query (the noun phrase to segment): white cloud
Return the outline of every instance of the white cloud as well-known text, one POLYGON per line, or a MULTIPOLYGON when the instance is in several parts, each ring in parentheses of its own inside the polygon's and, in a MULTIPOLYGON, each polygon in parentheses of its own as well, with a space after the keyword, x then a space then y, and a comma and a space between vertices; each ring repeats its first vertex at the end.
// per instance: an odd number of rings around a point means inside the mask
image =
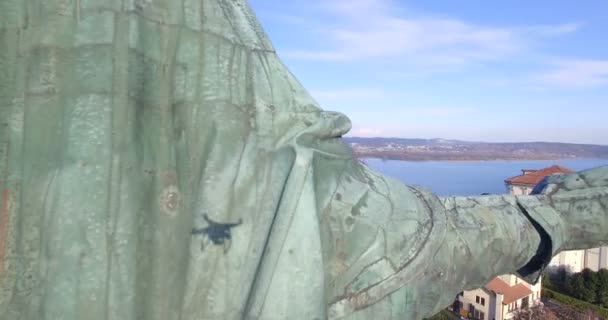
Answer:
POLYGON ((391 135, 386 132, 387 130, 383 128, 363 127, 353 127, 349 133, 348 132, 348 136, 363 137, 384 137, 389 136, 391 135))
POLYGON ((353 129, 347 134, 351 136, 372 137, 399 137, 422 138, 442 138, 440 137, 453 138, 454 132, 444 125, 445 121, 450 121, 453 119, 462 119, 469 116, 476 109, 469 107, 448 107, 434 106, 432 107, 416 107, 402 108, 390 112, 390 118, 383 120, 369 120, 365 113, 358 113, 355 118, 350 118, 353 122, 353 129), (435 119, 429 123, 428 119, 435 119))
POLYGON ((531 77, 533 84, 543 87, 574 88, 579 88, 594 87, 608 85, 608 60, 564 60, 555 62, 552 70, 532 75, 531 77))
POLYGON ((526 32, 531 32, 538 35, 545 36, 559 36, 576 32, 583 27, 583 23, 577 22, 567 23, 555 25, 544 25, 528 27, 523 29, 522 31, 526 32))
POLYGON ((353 89, 325 90, 311 90, 310 92, 312 96, 316 99, 320 100, 336 102, 354 101, 364 99, 369 99, 381 97, 386 94, 384 90, 372 88, 355 88, 353 89))
POLYGON ((460 115, 464 115, 470 113, 474 111, 474 109, 469 107, 427 107, 423 108, 408 109, 405 111, 413 116, 439 117, 451 117, 460 115))
POLYGON ((518 51, 519 45, 513 33, 507 30, 485 28, 478 28, 455 20, 441 19, 427 19, 409 20, 386 17, 373 21, 369 21, 364 25, 350 28, 340 27, 324 31, 327 42, 336 46, 326 50, 316 51, 300 50, 286 51, 282 53, 289 58, 316 60, 354 60, 372 58, 396 58, 406 55, 411 55, 417 59, 430 61, 434 64, 457 64, 474 59, 487 59, 518 51))
POLYGON ((313 1, 310 5, 316 8, 322 17, 316 21, 311 21, 310 26, 316 37, 317 47, 313 50, 294 48, 280 51, 282 56, 292 59, 328 61, 351 61, 373 59, 400 61, 425 68, 459 66, 478 61, 497 59, 524 51, 540 38, 561 35, 574 32, 581 27, 581 23, 570 23, 542 26, 506 27, 485 26, 451 18, 408 15, 394 0, 335 0, 317 3, 313 1))

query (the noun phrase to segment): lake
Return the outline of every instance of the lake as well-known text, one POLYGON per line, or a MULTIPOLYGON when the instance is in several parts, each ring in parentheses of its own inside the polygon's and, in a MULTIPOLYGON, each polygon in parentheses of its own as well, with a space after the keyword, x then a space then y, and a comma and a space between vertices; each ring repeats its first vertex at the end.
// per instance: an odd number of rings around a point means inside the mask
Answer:
POLYGON ((479 195, 483 193, 506 193, 504 180, 510 177, 520 175, 522 169, 539 169, 554 165, 559 165, 577 171, 608 165, 608 159, 582 159, 568 160, 528 161, 414 161, 386 160, 367 158, 363 161, 370 167, 407 184, 424 186, 439 195, 479 195))

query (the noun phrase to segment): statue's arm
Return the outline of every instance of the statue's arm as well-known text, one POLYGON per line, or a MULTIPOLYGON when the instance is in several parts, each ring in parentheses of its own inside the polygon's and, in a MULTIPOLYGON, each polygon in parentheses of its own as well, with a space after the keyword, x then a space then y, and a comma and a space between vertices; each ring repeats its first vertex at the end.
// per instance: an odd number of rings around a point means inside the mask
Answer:
POLYGON ((458 232, 460 237, 466 231, 471 231, 470 246, 475 252, 473 260, 491 267, 499 273, 516 273, 530 282, 535 282, 552 257, 562 251, 598 247, 608 244, 608 166, 572 174, 548 177, 535 188, 532 196, 510 196, 454 197, 441 199, 448 210, 448 219, 458 232), (470 230, 476 222, 479 226, 478 231, 470 230))
POLYGON ((340 161, 333 166, 332 161, 322 160, 317 167, 318 199, 323 204, 324 195, 329 196, 329 205, 321 216, 321 230, 327 228, 322 237, 327 237, 325 251, 336 245, 338 250, 329 254, 327 269, 330 276, 328 282, 337 287, 330 287, 329 315, 353 314, 353 319, 369 317, 390 310, 396 314, 416 318, 431 315, 450 304, 459 291, 481 287, 498 275, 513 273, 534 283, 550 259, 561 250, 594 247, 604 244, 608 234, 608 213, 605 209, 608 198, 607 178, 608 167, 561 178, 575 181, 583 175, 585 186, 575 188, 551 178, 539 195, 529 196, 496 195, 473 197, 439 197, 423 189, 404 185, 376 173, 354 161, 340 161), (333 181, 338 185, 321 187, 324 181, 333 181), (415 301, 415 305, 407 305, 407 301, 415 301), (352 250, 359 247, 367 249, 352 250))
POLYGON ((518 204, 527 215, 545 231, 550 240, 544 251, 544 256, 538 257, 544 268, 551 258, 563 250, 574 250, 591 248, 608 245, 608 166, 605 166, 570 174, 551 176, 547 177, 535 187, 531 196, 521 196, 517 197, 518 204))
POLYGON ((518 203, 515 197, 508 195, 492 195, 477 197, 452 197, 440 198, 446 209, 447 235, 442 247, 447 248, 446 252, 453 252, 452 262, 457 270, 456 285, 460 290, 477 288, 483 286, 493 278, 499 275, 518 272, 522 277, 531 278, 540 267, 536 258, 545 251, 549 240, 540 226, 531 219, 518 203))
POLYGON ((496 276, 520 270, 534 260, 545 243, 539 229, 518 205, 516 198, 508 196, 462 197, 441 198, 422 188, 408 186, 374 172, 354 160, 330 160, 326 157, 319 157, 315 167, 317 186, 317 198, 322 205, 328 196, 328 204, 319 208, 322 237, 327 256, 326 263, 330 317, 350 319, 362 319, 374 317, 390 310, 391 314, 410 319, 419 319, 433 314, 450 304, 460 291, 480 287, 496 276))

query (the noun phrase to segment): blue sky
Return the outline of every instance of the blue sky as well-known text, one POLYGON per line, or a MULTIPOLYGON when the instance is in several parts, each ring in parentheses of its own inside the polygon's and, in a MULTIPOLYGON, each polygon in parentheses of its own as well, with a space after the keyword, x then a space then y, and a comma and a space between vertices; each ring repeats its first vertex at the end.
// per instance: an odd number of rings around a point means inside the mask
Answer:
POLYGON ((481 141, 549 141, 608 144, 608 0, 571 1, 539 0, 532 1, 442 0, 408 1, 384 0, 249 0, 283 61, 311 93, 324 109, 344 112, 353 122, 352 136, 372 136, 457 139, 481 141))

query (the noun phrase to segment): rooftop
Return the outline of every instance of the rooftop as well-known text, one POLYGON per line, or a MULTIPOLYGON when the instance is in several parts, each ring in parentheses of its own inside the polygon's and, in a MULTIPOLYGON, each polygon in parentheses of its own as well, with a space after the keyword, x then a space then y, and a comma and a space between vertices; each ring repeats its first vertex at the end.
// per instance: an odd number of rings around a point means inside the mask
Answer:
POLYGON ((505 183, 510 184, 533 186, 537 184, 546 176, 557 174, 571 173, 573 171, 567 168, 557 165, 553 165, 553 166, 537 170, 533 169, 523 169, 522 172, 523 174, 518 176, 512 177, 505 180, 505 183))
POLYGON ((531 289, 523 283, 520 283, 513 286, 509 286, 508 284, 498 277, 497 277, 484 286, 485 288, 498 294, 504 295, 502 303, 506 305, 523 298, 533 293, 531 289))

